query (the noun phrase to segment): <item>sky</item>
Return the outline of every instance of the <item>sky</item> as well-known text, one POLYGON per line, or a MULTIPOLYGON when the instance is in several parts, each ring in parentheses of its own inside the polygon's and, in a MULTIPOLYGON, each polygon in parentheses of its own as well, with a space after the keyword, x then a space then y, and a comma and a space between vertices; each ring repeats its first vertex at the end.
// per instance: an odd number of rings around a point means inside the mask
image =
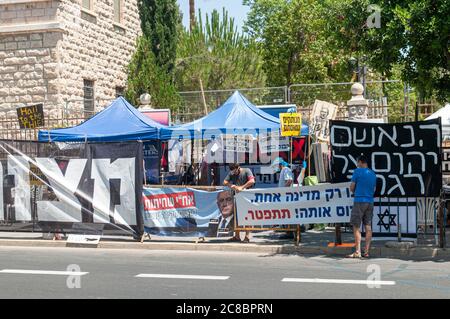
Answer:
MULTIPOLYGON (((200 8, 204 17, 205 13, 210 14, 214 9, 218 10, 221 15, 223 6, 228 12, 230 16, 235 18, 235 23, 237 27, 239 32, 242 31, 242 27, 245 21, 247 13, 248 13, 250 7, 242 5, 242 0, 195 0, 195 4, 196 16, 198 13, 198 9, 200 8)), ((183 24, 185 27, 189 27, 189 0, 177 0, 183 15, 183 24)))

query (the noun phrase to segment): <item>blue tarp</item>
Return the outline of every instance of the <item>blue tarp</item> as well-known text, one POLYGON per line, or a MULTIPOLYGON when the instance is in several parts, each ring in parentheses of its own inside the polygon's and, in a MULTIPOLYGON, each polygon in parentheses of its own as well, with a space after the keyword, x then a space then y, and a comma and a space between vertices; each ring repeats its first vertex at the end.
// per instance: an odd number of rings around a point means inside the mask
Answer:
MULTIPOLYGON (((205 116, 195 121, 185 124, 161 129, 161 139, 165 140, 172 139, 187 139, 191 138, 200 139, 210 139, 211 137, 226 133, 229 134, 250 134, 254 135, 260 132, 275 131, 280 129, 280 123, 279 119, 259 109, 249 101, 239 92, 235 91, 233 95, 221 106, 216 110, 205 116)), ((301 136, 308 136, 308 126, 303 122, 301 136)))
POLYGON ((105 109, 86 121, 76 126, 68 128, 54 129, 49 131, 40 129, 38 137, 39 141, 66 142, 100 141, 104 142, 159 139, 159 129, 166 127, 154 121, 142 114, 122 97, 119 97, 112 102, 110 106, 105 109))

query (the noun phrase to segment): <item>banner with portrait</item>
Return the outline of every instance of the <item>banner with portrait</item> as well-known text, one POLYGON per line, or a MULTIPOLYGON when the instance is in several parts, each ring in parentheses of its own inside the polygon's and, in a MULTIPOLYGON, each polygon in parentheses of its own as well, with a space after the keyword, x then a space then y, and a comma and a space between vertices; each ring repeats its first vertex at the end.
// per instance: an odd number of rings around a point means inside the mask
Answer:
POLYGON ((311 133, 317 140, 327 141, 329 137, 329 121, 335 119, 337 114, 338 106, 331 103, 319 100, 315 100, 312 111, 311 118, 311 133))
POLYGON ((189 188, 150 188, 144 187, 143 192, 143 199, 144 211, 143 216, 145 228, 148 233, 160 235, 173 236, 185 236, 218 237, 231 236, 234 228, 234 204, 233 193, 229 190, 206 191, 189 188))

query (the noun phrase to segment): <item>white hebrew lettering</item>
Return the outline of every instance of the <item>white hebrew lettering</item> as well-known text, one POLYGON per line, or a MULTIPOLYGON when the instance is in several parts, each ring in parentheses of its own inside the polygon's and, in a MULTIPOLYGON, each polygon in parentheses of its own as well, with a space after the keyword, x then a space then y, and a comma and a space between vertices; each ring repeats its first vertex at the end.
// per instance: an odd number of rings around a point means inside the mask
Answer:
POLYGON ((437 147, 441 147, 441 133, 438 124, 430 124, 428 125, 419 125, 420 129, 426 129, 435 130, 436 132, 436 139, 437 147))
POLYGON ((358 139, 357 136, 357 130, 356 126, 353 130, 353 133, 354 145, 358 147, 362 147, 369 148, 374 146, 375 144, 375 130, 372 126, 371 131, 371 142, 368 144, 360 143, 363 142, 366 140, 366 130, 364 127, 363 132, 363 137, 362 139, 358 139))
POLYGON ((385 136, 390 140, 393 145, 398 146, 398 144, 396 141, 397 135, 397 131, 395 126, 393 126, 393 132, 391 137, 383 128, 379 127, 377 128, 380 130, 380 134, 378 140, 378 146, 382 147, 380 146, 384 145, 382 144, 383 136, 385 136))
POLYGON ((32 217, 31 212, 30 191, 29 174, 29 164, 25 157, 21 156, 8 155, 8 174, 14 176, 14 181, 15 185, 11 191, 14 197, 15 215, 15 219, 19 221, 31 221, 32 217))
POLYGON ((81 205, 75 194, 79 184, 88 159, 71 159, 69 160, 65 174, 63 174, 56 161, 54 158, 36 158, 36 164, 42 172, 47 178, 53 190, 59 201, 37 201, 37 205, 38 219, 41 221, 53 221, 76 222, 81 222, 81 205))
MULTIPOLYGON (((414 152, 407 152, 406 156, 419 156, 421 159, 421 166, 422 172, 425 172, 425 156, 420 152, 412 151, 414 152)), ((411 172, 411 163, 409 163, 409 175, 411 172)))
POLYGON ((392 187, 388 190, 387 195, 389 195, 398 187, 402 195, 405 195, 405 192, 403 187, 397 175, 390 175, 387 177, 396 179, 397 183, 397 184, 392 187))
POLYGON ((332 146, 339 147, 347 147, 351 145, 352 143, 352 137, 351 130, 349 127, 343 126, 336 125, 332 126, 330 137, 332 146), (347 133, 348 138, 347 142, 340 143, 336 143, 335 138, 335 130, 338 129, 342 129, 348 132, 347 133))
POLYGON ((409 125, 404 125, 403 127, 410 130, 411 142, 409 143, 402 144, 399 146, 404 147, 414 147, 415 143, 414 130, 413 126, 409 125))
POLYGON ((110 206, 110 192, 111 194, 110 183, 110 179, 120 179, 120 205, 116 205, 113 209, 113 217, 116 224, 131 225, 136 225, 136 219, 135 186, 135 158, 120 158, 111 163, 109 159, 92 159, 92 177, 95 181, 94 186, 93 207, 94 205, 94 222, 109 222, 110 206))

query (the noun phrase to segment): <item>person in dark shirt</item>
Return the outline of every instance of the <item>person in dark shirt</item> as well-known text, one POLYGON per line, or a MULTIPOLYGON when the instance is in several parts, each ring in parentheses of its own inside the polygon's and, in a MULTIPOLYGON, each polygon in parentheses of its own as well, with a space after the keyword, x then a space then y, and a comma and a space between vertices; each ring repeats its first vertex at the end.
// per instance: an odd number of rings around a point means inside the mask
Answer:
MULTIPOLYGON (((245 189, 248 189, 254 186, 255 182, 254 176, 250 169, 246 168, 241 168, 238 163, 233 163, 229 165, 230 171, 224 180, 223 185, 229 187, 237 193, 245 189)), ((230 241, 236 241, 241 242, 240 236, 240 232, 236 229, 234 237, 231 238, 230 241)), ((248 243, 249 241, 249 231, 246 231, 245 236, 243 242, 248 243)))

